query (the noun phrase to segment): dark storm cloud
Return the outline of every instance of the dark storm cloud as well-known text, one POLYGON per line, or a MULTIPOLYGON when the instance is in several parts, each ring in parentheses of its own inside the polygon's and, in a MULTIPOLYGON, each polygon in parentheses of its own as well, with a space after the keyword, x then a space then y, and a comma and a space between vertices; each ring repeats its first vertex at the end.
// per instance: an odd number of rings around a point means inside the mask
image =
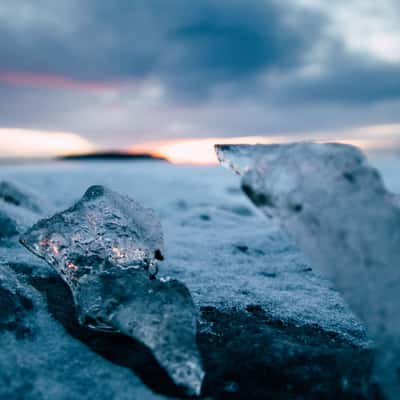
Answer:
MULTIPOLYGON (((258 77, 278 70, 280 74, 302 68, 307 57, 321 38, 326 19, 320 14, 295 7, 283 2, 259 0, 240 1, 230 0, 189 2, 182 0, 171 0, 101 1, 95 0, 80 2, 74 0, 54 3, 49 0, 40 0, 36 6, 30 6, 31 18, 22 23, 16 10, 14 16, 0 24, 0 70, 57 75, 84 81, 121 81, 154 77, 160 80, 173 98, 197 101, 206 99, 214 89, 222 84, 232 85, 234 94, 257 93, 258 77), (45 18, 47 11, 51 17, 45 18)), ((275 84, 279 89, 277 97, 284 101, 340 101, 353 102, 376 101, 400 97, 399 65, 390 65, 348 53, 341 44, 331 43, 327 37, 323 38, 331 48, 329 61, 320 75, 290 80, 283 85, 275 84)), ((267 85, 261 87, 260 101, 274 90, 267 85)))
POLYGON ((220 83, 226 83, 235 82, 240 84, 256 78, 260 72, 264 73, 270 70, 295 68, 302 63, 303 58, 313 44, 313 37, 319 28, 319 23, 315 21, 312 14, 298 11, 295 24, 291 25, 284 20, 293 12, 274 3, 262 1, 249 3, 225 2, 214 3, 219 7, 208 7, 201 10, 189 21, 176 28, 170 38, 176 47, 175 58, 170 67, 170 78, 179 87, 185 87, 189 90, 204 88, 204 84, 211 86, 220 83))
MULTIPOLYGON (((191 2, 176 0, 166 2, 161 0, 130 2, 90 1, 81 3, 76 9, 76 20, 70 20, 70 32, 32 19, 32 24, 20 27, 17 21, 9 21, 0 27, 0 38, 1 68, 5 70, 54 74, 62 74, 75 79, 100 80, 120 80, 140 78, 151 75, 160 78, 168 88, 182 95, 196 96, 196 90, 206 90, 221 82, 234 81, 238 83, 253 78, 260 72, 275 68, 295 68, 312 45, 314 35, 318 30, 319 24, 309 12, 286 9, 274 2, 253 0, 245 2, 233 1, 207 1, 191 2), (287 22, 289 16, 295 17, 295 21, 287 22)), ((55 11, 56 18, 66 18, 55 11)), ((38 16, 42 12, 38 6, 38 16)), ((42 8, 47 5, 42 1, 42 8)))

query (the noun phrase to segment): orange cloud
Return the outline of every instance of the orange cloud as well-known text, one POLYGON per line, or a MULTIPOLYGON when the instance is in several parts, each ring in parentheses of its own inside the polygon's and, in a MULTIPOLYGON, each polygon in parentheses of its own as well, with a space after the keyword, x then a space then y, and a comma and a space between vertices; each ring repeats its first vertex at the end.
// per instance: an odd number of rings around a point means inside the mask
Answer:
POLYGON ((0 71, 0 82, 10 85, 17 86, 44 87, 52 88, 75 89, 86 90, 101 91, 114 89, 117 85, 117 82, 89 81, 74 79, 60 75, 24 72, 10 71, 0 71))

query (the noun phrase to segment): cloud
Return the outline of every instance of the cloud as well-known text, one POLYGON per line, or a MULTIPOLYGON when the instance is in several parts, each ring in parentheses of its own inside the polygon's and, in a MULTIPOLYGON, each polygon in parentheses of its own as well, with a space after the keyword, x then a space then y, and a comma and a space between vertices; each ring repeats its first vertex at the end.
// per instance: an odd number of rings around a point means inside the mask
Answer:
POLYGON ((109 90, 116 86, 117 82, 90 81, 88 80, 77 80, 60 75, 33 73, 26 72, 4 71, 0 71, 0 82, 13 86, 21 86, 57 88, 88 90, 100 91, 109 90))
POLYGON ((399 8, 396 0, 383 0, 379 4, 371 0, 364 0, 327 2, 322 0, 222 0, 218 1, 202 0, 189 4, 183 0, 138 0, 133 2, 97 0, 37 0, 0 3, 0 122, 3 127, 15 127, 38 130, 78 132, 89 140, 103 145, 123 147, 149 139, 237 136, 311 132, 399 122, 400 92, 400 61, 393 55, 400 37, 399 8))
POLYGON ((246 80, 269 68, 293 68, 312 44, 320 23, 309 12, 287 9, 272 1, 250 0, 246 2, 222 0, 218 2, 209 0, 193 3, 189 8, 183 0, 172 0, 167 3, 161 0, 140 0, 133 2, 88 1, 79 3, 75 0, 70 0, 74 6, 55 7, 51 1, 40 1, 36 7, 26 5, 25 9, 10 5, 2 6, 5 17, 0 18, 0 48, 2 69, 21 74, 62 75, 64 79, 73 81, 141 79, 145 77, 156 76, 163 80, 170 89, 184 96, 197 96, 194 90, 209 89, 220 82, 246 80), (286 21, 288 13, 296 18, 296 23, 286 21), (21 14, 29 16, 21 24, 21 14), (66 28, 66 17, 71 26, 66 28))
MULTIPOLYGON (((397 8, 392 0, 386 0, 379 8, 370 1, 350 5, 340 1, 328 7, 325 2, 314 0, 294 0, 280 1, 250 0, 246 2, 236 0, 204 1, 193 3, 189 8, 184 0, 140 0, 133 2, 124 2, 63 0, 56 3, 46 0, 41 0, 35 5, 26 0, 21 0, 17 5, 10 3, 0 5, 0 39, 1 69, 15 76, 6 81, 17 84, 27 80, 45 85, 55 84, 88 87, 113 85, 112 82, 158 78, 175 101, 203 101, 218 92, 221 86, 228 85, 238 94, 259 85, 259 76, 292 74, 305 68, 310 63, 319 64, 322 74, 291 82, 294 96, 290 96, 292 87, 285 87, 283 92, 293 99, 319 98, 323 100, 366 101, 398 97, 400 61, 394 57, 400 38, 400 27, 391 16, 397 8), (363 20, 357 19, 356 13, 362 14, 363 20), (384 23, 389 23, 390 30, 385 30, 384 23), (325 53, 318 59, 321 47, 325 53)), ((263 91, 270 92, 274 89, 266 86, 263 91)))
POLYGON ((320 69, 319 73, 308 75, 297 74, 286 80, 282 79, 282 84, 276 87, 277 95, 285 102, 297 101, 295 102, 315 102, 319 101, 331 103, 352 104, 367 104, 373 102, 396 100, 400 99, 400 63, 382 62, 365 55, 355 54, 357 55, 348 54, 342 46, 336 44, 320 69))
POLYGON ((333 2, 328 2, 324 0, 293 0, 296 4, 300 4, 313 10, 317 10, 322 14, 329 18, 329 24, 326 25, 325 33, 332 37, 340 40, 350 52, 367 55, 371 58, 379 61, 397 63, 400 61, 400 26, 399 22, 400 14, 400 3, 396 0, 387 0, 378 2, 374 0, 354 0, 350 2, 346 0, 337 0, 333 2))

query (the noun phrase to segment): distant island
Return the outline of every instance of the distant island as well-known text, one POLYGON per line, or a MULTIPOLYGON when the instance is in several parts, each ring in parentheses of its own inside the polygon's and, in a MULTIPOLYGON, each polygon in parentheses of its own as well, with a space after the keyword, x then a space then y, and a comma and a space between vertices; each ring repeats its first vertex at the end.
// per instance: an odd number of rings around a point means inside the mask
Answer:
POLYGON ((163 157, 154 155, 147 153, 132 153, 113 151, 106 152, 99 152, 83 154, 66 155, 57 157, 56 160, 67 161, 167 161, 167 159, 163 157))

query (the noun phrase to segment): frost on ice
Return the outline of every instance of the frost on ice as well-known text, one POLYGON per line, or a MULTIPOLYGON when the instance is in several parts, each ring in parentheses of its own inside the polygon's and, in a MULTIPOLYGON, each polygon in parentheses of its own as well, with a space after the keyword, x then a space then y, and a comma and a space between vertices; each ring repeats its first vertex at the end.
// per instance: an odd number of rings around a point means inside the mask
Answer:
POLYGON ((242 188, 254 204, 258 206, 265 214, 281 223, 308 255, 316 268, 321 270, 331 278, 353 309, 365 322, 376 343, 376 376, 388 398, 395 399, 400 398, 400 245, 400 211, 398 198, 386 190, 378 172, 370 166, 361 152, 355 147, 338 144, 295 143, 286 145, 216 145, 217 155, 222 164, 226 165, 242 176, 242 188))
POLYGON ((203 373, 195 340, 197 313, 188 289, 181 283, 174 280, 166 282, 155 279, 158 261, 163 259, 163 239, 161 223, 153 211, 145 208, 133 200, 101 186, 91 186, 82 199, 70 208, 47 219, 41 220, 21 236, 21 243, 38 256, 46 260, 60 275, 71 289, 80 323, 94 329, 119 331, 140 341, 152 350, 155 357, 166 370, 177 385, 185 387, 189 394, 200 394, 203 373))

